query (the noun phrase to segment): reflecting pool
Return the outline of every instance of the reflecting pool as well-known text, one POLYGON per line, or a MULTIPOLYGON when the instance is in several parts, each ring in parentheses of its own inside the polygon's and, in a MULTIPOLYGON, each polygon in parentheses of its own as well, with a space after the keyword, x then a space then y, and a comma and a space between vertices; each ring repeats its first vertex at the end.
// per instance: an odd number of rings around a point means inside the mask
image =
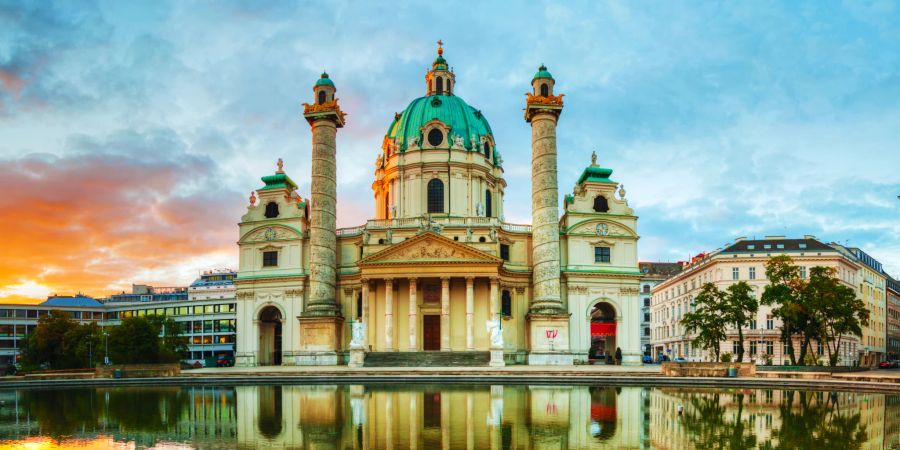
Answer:
POLYGON ((118 387, 12 390, 0 390, 0 448, 259 448, 364 449, 578 449, 601 448, 628 449, 867 449, 900 448, 900 397, 884 394, 746 389, 665 388, 589 386, 455 385, 302 385, 118 387))

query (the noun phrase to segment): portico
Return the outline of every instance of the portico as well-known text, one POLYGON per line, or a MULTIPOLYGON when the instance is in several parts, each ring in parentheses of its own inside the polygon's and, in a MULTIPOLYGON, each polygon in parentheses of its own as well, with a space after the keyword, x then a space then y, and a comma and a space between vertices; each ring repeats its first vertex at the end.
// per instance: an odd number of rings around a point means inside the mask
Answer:
POLYGON ((431 232, 426 232, 367 257, 361 260, 362 320, 366 325, 364 348, 372 352, 414 351, 486 351, 490 349, 490 335, 486 325, 486 321, 500 317, 500 259, 431 232))

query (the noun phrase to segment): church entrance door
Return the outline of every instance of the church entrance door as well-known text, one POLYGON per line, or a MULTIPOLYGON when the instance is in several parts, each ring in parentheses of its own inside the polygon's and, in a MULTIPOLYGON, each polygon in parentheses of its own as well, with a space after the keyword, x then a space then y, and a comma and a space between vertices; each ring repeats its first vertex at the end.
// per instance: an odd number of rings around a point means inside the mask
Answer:
POLYGON ((440 341, 441 335, 440 324, 441 320, 439 315, 423 315, 423 350, 428 351, 436 351, 440 350, 440 341))

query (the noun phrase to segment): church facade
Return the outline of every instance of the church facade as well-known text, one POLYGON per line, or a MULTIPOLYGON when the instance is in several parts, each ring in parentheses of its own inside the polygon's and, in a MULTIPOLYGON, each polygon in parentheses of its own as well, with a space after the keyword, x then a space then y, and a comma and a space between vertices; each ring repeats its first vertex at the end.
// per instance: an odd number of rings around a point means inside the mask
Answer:
POLYGON ((563 95, 554 93, 555 79, 541 65, 526 96, 525 119, 532 127, 532 225, 509 224, 502 220, 505 189, 502 160, 487 118, 455 94, 456 80, 441 49, 425 77, 425 95, 414 100, 392 119, 377 155, 372 185, 376 217, 357 227, 336 229, 337 133, 345 124, 333 81, 324 72, 313 88, 313 103, 304 104, 304 115, 312 130, 311 192, 308 199, 301 196, 279 160, 277 172, 261 178, 264 185, 252 193, 247 211, 239 225, 239 268, 236 282, 238 333, 236 353, 237 365, 315 365, 468 364, 497 366, 507 364, 564 365, 593 361, 641 364, 637 217, 628 205, 623 187, 610 179, 612 170, 598 166, 595 155, 564 200, 561 218, 557 173, 556 125, 563 108, 563 95))

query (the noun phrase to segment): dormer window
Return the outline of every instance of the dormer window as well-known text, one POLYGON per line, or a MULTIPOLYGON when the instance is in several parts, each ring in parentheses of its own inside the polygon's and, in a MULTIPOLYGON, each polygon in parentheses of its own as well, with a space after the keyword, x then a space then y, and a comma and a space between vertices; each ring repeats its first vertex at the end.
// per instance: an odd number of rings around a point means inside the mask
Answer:
POLYGON ((318 93, 318 97, 317 101, 320 105, 325 103, 326 101, 326 93, 324 90, 320 90, 318 93))
POLYGON ((440 129, 434 128, 429 131, 427 136, 428 142, 432 147, 436 147, 442 144, 444 140, 444 134, 440 129))
POLYGON ((593 208, 595 212, 604 213, 609 211, 608 201, 604 196, 598 195, 594 200, 593 208))
POLYGON ((491 146, 489 142, 485 142, 484 145, 484 155, 489 161, 491 158, 491 146))
POLYGON ((279 215, 279 211, 278 204, 274 201, 266 204, 265 215, 266 218, 277 218, 279 215))

